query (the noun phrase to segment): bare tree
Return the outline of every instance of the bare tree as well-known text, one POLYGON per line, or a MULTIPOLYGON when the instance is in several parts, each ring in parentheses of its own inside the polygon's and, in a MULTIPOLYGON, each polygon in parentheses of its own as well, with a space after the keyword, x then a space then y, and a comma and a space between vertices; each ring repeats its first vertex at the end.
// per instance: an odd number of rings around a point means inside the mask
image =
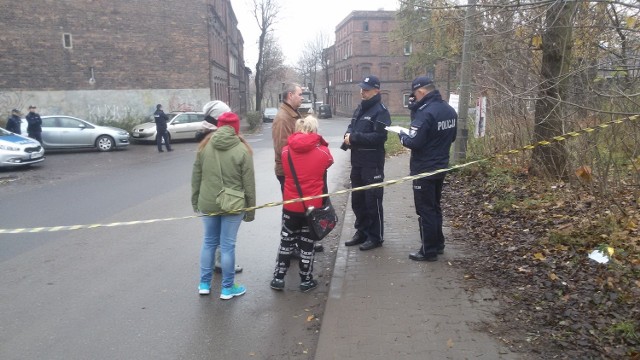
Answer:
MULTIPOLYGON (((477 0, 474 55, 472 61, 472 93, 487 97, 489 120, 488 137, 473 140, 473 149, 486 155, 526 145, 536 141, 553 139, 556 135, 635 113, 640 99, 640 24, 637 20, 640 10, 636 0, 598 1, 581 1, 532 0, 522 1, 500 0, 477 0)), ((404 75, 431 69, 439 86, 450 81, 459 83, 460 43, 465 5, 453 0, 401 0, 399 15, 399 41, 412 43, 414 48, 404 75)), ((531 155, 512 159, 535 172, 561 177, 571 173, 570 169, 585 164, 586 148, 592 149, 591 159, 602 159, 599 148, 594 144, 579 144, 582 140, 578 140, 537 148, 531 155)), ((617 147, 636 143, 622 141, 611 145, 616 151, 634 159, 640 146, 621 149, 617 147)), ((624 131, 630 137, 635 131, 624 131)), ((597 135, 584 138, 596 139, 597 135)))
POLYGON ((258 45, 258 59, 256 65, 255 83, 256 91, 256 111, 260 111, 262 106, 263 91, 266 83, 265 78, 264 66, 265 56, 265 45, 267 41, 267 35, 272 29, 277 20, 280 9, 277 0, 253 0, 253 8, 252 13, 260 30, 260 33, 258 45))
MULTIPOLYGON (((305 45, 296 65, 296 69, 302 79, 303 86, 308 86, 313 98, 314 107, 316 100, 316 85, 318 81, 318 71, 321 69, 328 69, 327 59, 325 59, 324 53, 324 49, 329 46, 328 36, 321 33, 318 33, 314 39, 308 41, 305 45)), ((326 85, 328 87, 328 81, 326 85)))
MULTIPOLYGON (((262 76, 260 86, 261 100, 265 96, 267 88, 274 89, 280 83, 285 71, 284 60, 284 56, 281 47, 274 37, 273 33, 269 33, 265 38, 262 65, 262 76)), ((258 112, 261 109, 257 109, 258 112)))
MULTIPOLYGON (((534 132, 536 141, 540 141, 550 139, 565 132, 564 119, 564 108, 561 101, 566 98, 566 89, 571 68, 572 33, 576 2, 555 2, 546 13, 546 30, 542 37, 542 59, 541 74, 542 82, 539 87, 539 95, 535 107, 535 119, 534 132)), ((556 142, 547 146, 534 148, 532 168, 534 173, 542 173, 561 178, 567 176, 567 150, 564 143, 556 142)))

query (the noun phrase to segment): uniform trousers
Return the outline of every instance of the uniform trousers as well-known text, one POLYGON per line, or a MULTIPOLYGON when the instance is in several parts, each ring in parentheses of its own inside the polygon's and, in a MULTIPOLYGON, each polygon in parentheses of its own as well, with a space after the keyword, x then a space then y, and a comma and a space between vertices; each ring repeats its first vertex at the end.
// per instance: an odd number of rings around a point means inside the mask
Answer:
MULTIPOLYGON (((383 217, 383 197, 384 191, 382 187, 352 192, 352 209, 356 218, 354 226, 359 236, 363 236, 366 240, 370 240, 374 242, 382 243, 384 230, 383 217)), ((350 177, 352 188, 354 188, 384 181, 384 176, 383 167, 352 167, 350 177)))
POLYGON ((422 242, 421 253, 426 256, 435 255, 444 249, 443 220, 441 208, 441 197, 444 177, 438 179, 422 178, 413 181, 414 204, 418 218, 421 240, 422 242))

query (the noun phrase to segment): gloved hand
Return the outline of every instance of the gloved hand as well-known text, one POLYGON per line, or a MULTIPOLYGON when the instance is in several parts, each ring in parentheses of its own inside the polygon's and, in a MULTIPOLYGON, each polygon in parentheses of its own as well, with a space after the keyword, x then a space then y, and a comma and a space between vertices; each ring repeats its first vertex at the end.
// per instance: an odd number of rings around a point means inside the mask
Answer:
POLYGON ((409 135, 403 131, 401 130, 399 134, 398 134, 400 142, 404 147, 405 141, 405 139, 409 137, 409 135))
POLYGON ((255 210, 250 210, 252 211, 246 211, 244 214, 243 221, 248 222, 250 222, 254 220, 255 218, 255 210))

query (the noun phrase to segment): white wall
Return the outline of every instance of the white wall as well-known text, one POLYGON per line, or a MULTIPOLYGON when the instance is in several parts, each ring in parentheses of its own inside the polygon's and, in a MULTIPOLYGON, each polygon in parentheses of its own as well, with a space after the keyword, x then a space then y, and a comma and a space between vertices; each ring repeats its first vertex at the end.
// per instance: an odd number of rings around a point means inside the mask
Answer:
POLYGON ((95 122, 99 120, 120 120, 130 117, 140 118, 151 117, 158 103, 162 104, 164 112, 177 111, 201 111, 203 104, 209 101, 209 88, 203 89, 164 89, 142 90, 92 90, 70 91, 0 91, 0 113, 4 117, 8 116, 13 108, 20 109, 26 115, 29 105, 37 105, 39 115, 69 115, 95 122))

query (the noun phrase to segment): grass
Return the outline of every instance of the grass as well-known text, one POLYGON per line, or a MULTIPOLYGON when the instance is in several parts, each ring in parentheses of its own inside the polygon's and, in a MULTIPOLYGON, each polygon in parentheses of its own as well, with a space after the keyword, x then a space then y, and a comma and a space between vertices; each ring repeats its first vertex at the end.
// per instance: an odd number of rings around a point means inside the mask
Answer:
MULTIPOLYGON (((403 152, 407 149, 400 143, 399 138, 395 133, 389 131, 385 145, 385 149, 387 156, 394 156, 403 152)), ((409 117, 405 116, 394 116, 390 119, 392 120, 392 125, 396 125, 406 127, 408 127, 410 123, 409 117)))

